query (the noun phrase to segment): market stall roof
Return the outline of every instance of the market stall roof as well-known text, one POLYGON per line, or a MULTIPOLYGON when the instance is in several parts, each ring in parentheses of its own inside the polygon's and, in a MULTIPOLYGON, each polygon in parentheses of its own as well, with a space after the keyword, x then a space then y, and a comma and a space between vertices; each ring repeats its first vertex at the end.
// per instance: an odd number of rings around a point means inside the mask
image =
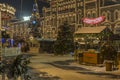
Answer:
POLYGON ((88 34, 93 33, 99 33, 106 29, 108 27, 104 26, 101 26, 97 27, 84 27, 77 29, 79 30, 74 33, 77 34, 85 34, 90 33, 88 34))

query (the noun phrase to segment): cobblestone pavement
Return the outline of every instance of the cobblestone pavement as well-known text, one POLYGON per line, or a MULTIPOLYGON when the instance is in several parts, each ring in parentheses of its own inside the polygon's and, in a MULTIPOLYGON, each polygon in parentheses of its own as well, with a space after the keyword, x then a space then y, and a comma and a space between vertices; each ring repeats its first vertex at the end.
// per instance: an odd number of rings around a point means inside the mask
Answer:
POLYGON ((48 54, 35 54, 37 55, 33 56, 30 58, 31 62, 29 65, 31 67, 30 70, 31 75, 32 79, 30 80, 94 80, 92 79, 97 80, 120 80, 120 74, 113 74, 113 72, 105 72, 103 68, 102 71, 98 70, 95 69, 100 69, 100 67, 88 66, 87 67, 83 65, 76 64, 73 60, 73 57, 69 56, 71 55, 61 56, 55 56, 48 54))

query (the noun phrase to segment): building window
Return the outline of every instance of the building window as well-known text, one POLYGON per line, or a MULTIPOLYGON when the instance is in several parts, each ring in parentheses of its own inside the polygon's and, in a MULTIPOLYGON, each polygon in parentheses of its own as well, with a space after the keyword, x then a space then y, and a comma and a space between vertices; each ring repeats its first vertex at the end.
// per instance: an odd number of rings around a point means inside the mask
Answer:
POLYGON ((116 34, 120 34, 120 23, 119 23, 115 25, 114 32, 116 34))
POLYGON ((89 18, 91 17, 91 13, 89 11, 87 14, 88 19, 89 18))
POLYGON ((111 31, 112 29, 111 24, 108 23, 104 25, 109 28, 111 31))
POLYGON ((83 17, 83 16, 80 12, 79 17, 79 23, 81 23, 81 21, 83 17))
POLYGON ((95 18, 96 17, 96 13, 92 13, 92 17, 95 18))
POLYGON ((102 12, 102 16, 107 17, 107 13, 106 12, 102 12))
POLYGON ((114 20, 118 20, 119 16, 119 11, 117 9, 114 13, 114 20))
POLYGON ((102 16, 106 16, 106 12, 104 12, 103 11, 102 16))
POLYGON ((71 16, 71 23, 75 23, 75 16, 71 16))
POLYGON ((107 20, 111 21, 111 14, 108 10, 107 15, 107 20))

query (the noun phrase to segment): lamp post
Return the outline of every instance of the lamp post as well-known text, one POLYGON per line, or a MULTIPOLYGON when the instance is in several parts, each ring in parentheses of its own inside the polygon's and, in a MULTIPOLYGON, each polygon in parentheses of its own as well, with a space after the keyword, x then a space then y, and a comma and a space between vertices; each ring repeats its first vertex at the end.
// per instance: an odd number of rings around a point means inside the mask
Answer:
MULTIPOLYGON (((2 31, 1 20, 1 9, 0 12, 0 39, 2 38, 1 31, 2 33, 1 29, 2 31)), ((0 55, 2 61, 2 41, 0 41, 0 55)))
POLYGON ((22 10, 23 4, 23 0, 21 0, 21 6, 20 4, 21 8, 20 12, 20 16, 22 19, 22 10))

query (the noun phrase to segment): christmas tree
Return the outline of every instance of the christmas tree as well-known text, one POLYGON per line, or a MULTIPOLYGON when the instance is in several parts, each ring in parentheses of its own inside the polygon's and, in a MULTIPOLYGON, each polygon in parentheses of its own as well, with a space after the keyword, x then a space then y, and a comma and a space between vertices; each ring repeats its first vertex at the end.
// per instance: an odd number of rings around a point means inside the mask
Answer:
POLYGON ((35 4, 33 6, 32 15, 30 19, 29 29, 30 28, 31 29, 30 33, 31 33, 33 37, 37 38, 41 38, 41 34, 40 27, 41 26, 40 23, 40 17, 37 3, 35 0, 35 4))
POLYGON ((69 25, 67 21, 66 21, 62 24, 64 25, 59 26, 58 30, 58 34, 57 39, 54 46, 55 52, 57 54, 62 54, 62 55, 66 53, 73 52, 74 48, 74 43, 73 36, 73 32, 70 25, 69 25))

